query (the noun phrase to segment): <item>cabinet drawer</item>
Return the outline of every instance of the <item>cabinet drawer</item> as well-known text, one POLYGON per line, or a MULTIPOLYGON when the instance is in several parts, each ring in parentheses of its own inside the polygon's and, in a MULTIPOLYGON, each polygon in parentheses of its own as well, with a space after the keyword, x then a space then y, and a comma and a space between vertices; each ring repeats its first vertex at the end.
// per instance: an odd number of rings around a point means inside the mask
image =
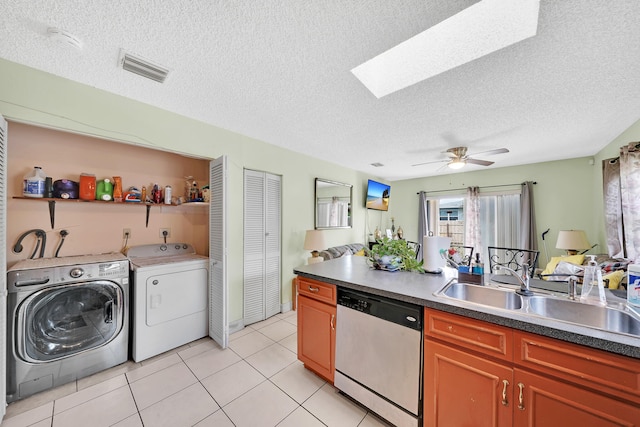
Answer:
POLYGON ((640 360, 618 355, 572 343, 515 330, 514 334, 515 344, 515 363, 524 367, 544 373, 618 397, 640 403, 640 360))
POLYGON ((446 342, 500 359, 509 361, 513 360, 513 332, 508 328, 461 316, 430 309, 425 309, 425 336, 446 342))
POLYGON ((299 294, 320 301, 333 305, 336 305, 337 300, 336 289, 336 285, 329 284, 311 279, 297 277, 297 290, 299 294))

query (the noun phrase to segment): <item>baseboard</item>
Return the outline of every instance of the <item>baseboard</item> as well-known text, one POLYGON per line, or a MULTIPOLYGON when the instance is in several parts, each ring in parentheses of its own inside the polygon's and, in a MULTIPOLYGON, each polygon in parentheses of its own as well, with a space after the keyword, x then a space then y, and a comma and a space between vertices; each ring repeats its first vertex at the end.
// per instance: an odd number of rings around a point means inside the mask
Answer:
POLYGON ((230 335, 241 330, 245 328, 244 323, 242 318, 238 320, 230 323, 229 326, 229 335, 230 335))

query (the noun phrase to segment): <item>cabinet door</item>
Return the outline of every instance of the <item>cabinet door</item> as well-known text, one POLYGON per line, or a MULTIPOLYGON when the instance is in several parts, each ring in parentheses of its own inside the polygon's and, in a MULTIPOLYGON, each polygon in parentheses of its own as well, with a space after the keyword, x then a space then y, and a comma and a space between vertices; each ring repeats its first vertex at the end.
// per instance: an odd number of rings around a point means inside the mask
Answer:
POLYGON ((514 424, 519 427, 530 426, 569 426, 592 427, 623 426, 640 426, 640 409, 637 405, 610 398, 563 382, 536 375, 519 369, 514 369, 514 424))
POLYGON ((445 427, 451 426, 500 427, 512 425, 513 391, 513 378, 512 369, 506 366, 426 339, 424 355, 424 426, 445 427))
POLYGON ((335 323, 336 307, 299 295, 298 300, 298 357, 307 367, 326 379, 333 383, 334 377, 335 355, 335 323))

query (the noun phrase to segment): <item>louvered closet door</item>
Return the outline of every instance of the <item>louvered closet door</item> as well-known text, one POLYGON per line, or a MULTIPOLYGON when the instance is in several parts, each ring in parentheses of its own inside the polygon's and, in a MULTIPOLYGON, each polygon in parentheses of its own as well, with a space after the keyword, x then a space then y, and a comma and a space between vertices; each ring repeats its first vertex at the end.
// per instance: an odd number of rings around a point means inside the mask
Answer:
POLYGON ((209 272, 209 335, 223 348, 227 348, 229 331, 227 314, 228 292, 228 282, 226 270, 227 262, 227 230, 226 226, 227 210, 226 194, 227 186, 227 156, 223 156, 210 163, 210 181, 211 197, 209 209, 210 215, 209 257, 210 261, 209 272))
POLYGON ((280 252, 281 248, 280 215, 280 177, 262 172, 249 170, 245 170, 244 181, 244 321, 245 325, 260 321, 280 312, 280 252))
MULTIPOLYGON (((0 396, 6 396, 6 320, 7 316, 6 311, 7 286, 6 281, 6 221, 7 199, 7 169, 8 165, 7 154, 7 132, 8 128, 7 123, 1 115, 0 117, 0 243, 0 279, 0 373, 0 396)), ((6 404, 0 404, 0 423, 6 412, 6 404)), ((0 399, 7 401, 4 397, 0 399)))

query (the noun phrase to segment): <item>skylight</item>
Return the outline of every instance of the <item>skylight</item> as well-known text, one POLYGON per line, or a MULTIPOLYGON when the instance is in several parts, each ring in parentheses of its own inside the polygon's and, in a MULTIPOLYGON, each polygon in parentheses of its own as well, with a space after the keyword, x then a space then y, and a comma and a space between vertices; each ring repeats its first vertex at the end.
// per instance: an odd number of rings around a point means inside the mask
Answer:
POLYGON ((378 98, 379 98, 469 62, 536 35, 537 31, 539 8, 539 0, 483 0, 358 66, 350 71, 378 98))

